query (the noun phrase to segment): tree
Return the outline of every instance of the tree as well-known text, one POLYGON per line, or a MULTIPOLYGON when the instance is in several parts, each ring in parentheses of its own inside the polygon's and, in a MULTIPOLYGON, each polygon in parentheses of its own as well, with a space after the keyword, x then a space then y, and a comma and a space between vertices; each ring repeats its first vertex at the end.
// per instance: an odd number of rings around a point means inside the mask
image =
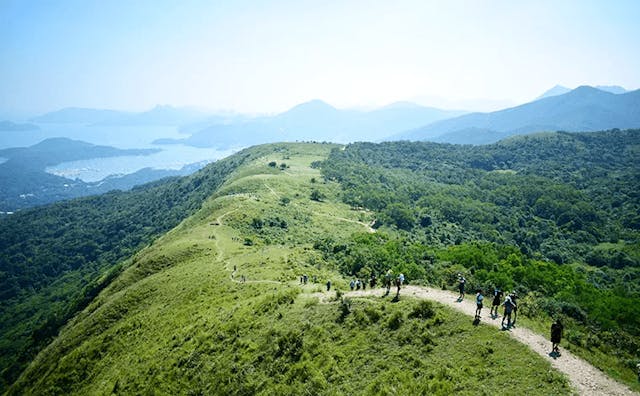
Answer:
POLYGON ((310 199, 314 201, 321 202, 324 197, 324 196, 319 190, 315 189, 311 191, 310 199))

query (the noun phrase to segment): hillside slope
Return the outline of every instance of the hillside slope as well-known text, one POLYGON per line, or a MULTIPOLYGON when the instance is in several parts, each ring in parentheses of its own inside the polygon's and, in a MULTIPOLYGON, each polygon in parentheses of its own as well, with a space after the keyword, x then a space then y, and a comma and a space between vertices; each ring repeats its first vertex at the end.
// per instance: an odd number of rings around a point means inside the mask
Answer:
POLYGON ((408 297, 351 300, 325 290, 325 281, 332 280, 332 288, 346 289, 346 282, 313 246, 328 237, 345 240, 358 233, 370 233, 371 213, 340 204, 338 184, 322 182, 319 171, 310 165, 328 157, 331 145, 288 144, 270 146, 271 151, 236 170, 223 186, 213 194, 195 214, 132 258, 132 264, 62 331, 59 337, 34 360, 8 394, 97 394, 154 392, 165 394, 487 394, 499 389, 509 393, 543 395, 572 393, 565 379, 551 368, 550 364, 504 333, 483 325, 474 326, 469 319, 439 305, 423 303, 408 297), (300 285, 301 274, 309 275, 310 284, 300 285))
POLYGON ((35 354, 55 336, 60 328, 78 309, 82 309, 121 269, 123 261, 197 210, 205 199, 223 183, 228 175, 241 164, 259 153, 261 148, 255 148, 216 162, 188 177, 170 179, 142 186, 126 192, 116 191, 101 195, 73 200, 22 211, 0 218, 0 368, 1 375, 0 388, 13 382, 35 354))

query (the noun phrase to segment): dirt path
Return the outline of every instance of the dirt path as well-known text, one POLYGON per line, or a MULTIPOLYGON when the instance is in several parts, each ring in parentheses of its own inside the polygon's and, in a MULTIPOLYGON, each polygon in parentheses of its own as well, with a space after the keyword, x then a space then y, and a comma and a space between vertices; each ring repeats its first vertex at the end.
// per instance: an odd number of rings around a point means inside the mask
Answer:
MULTIPOLYGON (((535 352, 549 361, 554 368, 563 373, 569 378, 570 382, 580 395, 596 396, 607 395, 639 395, 624 385, 613 380, 605 374, 582 359, 563 349, 561 356, 555 359, 549 356, 551 341, 525 328, 517 327, 508 330, 509 334, 517 340, 527 345, 535 352)), ((474 296, 467 296, 463 302, 457 302, 457 295, 449 291, 432 288, 409 286, 405 286, 401 292, 401 296, 412 296, 432 300, 453 308, 473 317, 476 309, 474 296)), ((501 327, 501 316, 496 319, 491 319, 489 312, 490 306, 486 306, 482 312, 481 322, 497 328, 501 327)), ((372 290, 348 292, 345 296, 354 297, 379 296, 383 293, 382 288, 372 290)))
POLYGON ((341 221, 357 224, 364 226, 364 227, 368 229, 366 230, 371 233, 375 233, 377 231, 371 227, 371 224, 369 224, 359 221, 345 218, 336 216, 335 215, 320 213, 316 213, 316 215, 318 215, 330 218, 341 221))
POLYGON ((254 283, 277 284, 283 284, 283 282, 271 280, 249 280, 245 277, 241 275, 240 279, 236 279, 237 268, 231 269, 230 266, 230 262, 225 259, 223 249, 221 249, 219 241, 221 236, 217 231, 223 225, 223 219, 228 215, 241 209, 242 208, 237 208, 226 212, 217 217, 213 224, 217 227, 214 230, 215 237, 214 242, 215 248, 217 252, 217 261, 224 263, 224 268, 230 273, 229 277, 232 282, 239 283, 254 283))
POLYGON ((265 182, 264 185, 275 197, 279 199, 280 197, 280 195, 270 186, 265 182))

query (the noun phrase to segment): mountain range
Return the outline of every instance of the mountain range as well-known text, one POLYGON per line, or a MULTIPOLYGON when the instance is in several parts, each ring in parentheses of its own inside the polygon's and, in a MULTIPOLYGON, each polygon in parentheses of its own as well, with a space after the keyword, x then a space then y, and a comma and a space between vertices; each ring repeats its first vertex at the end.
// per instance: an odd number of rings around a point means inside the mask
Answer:
MULTIPOLYGON (((572 89, 566 87, 561 85, 556 85, 538 97, 536 100, 545 98, 564 94, 570 92, 572 89)), ((598 85, 594 88, 604 91, 609 92, 615 94, 620 94, 628 92, 625 88, 616 85, 606 86, 598 85)))
POLYGON ((184 139, 162 139, 155 142, 165 144, 180 143, 200 147, 212 147, 223 148, 248 146, 254 144, 282 141, 328 141, 342 143, 356 141, 379 141, 399 132, 443 119, 463 114, 463 111, 452 111, 420 106, 409 102, 398 102, 372 111, 340 110, 320 100, 313 100, 296 106, 285 112, 272 116, 265 116, 239 122, 223 124, 217 123, 208 126, 184 139))
POLYGON ((113 110, 72 107, 65 108, 42 115, 31 119, 32 122, 43 123, 79 124, 102 125, 134 126, 173 125, 178 126, 206 119, 210 114, 202 111, 187 107, 176 107, 165 105, 158 105, 148 111, 140 112, 129 112, 113 110))
POLYGON ((505 137, 543 131, 556 131, 560 130, 582 132, 618 128, 622 129, 640 127, 640 90, 620 94, 616 94, 588 86, 581 86, 569 92, 541 99, 515 107, 488 113, 473 113, 433 123, 429 125, 396 135, 393 139, 402 140, 426 140, 440 142, 466 144, 483 144, 495 142, 505 137))

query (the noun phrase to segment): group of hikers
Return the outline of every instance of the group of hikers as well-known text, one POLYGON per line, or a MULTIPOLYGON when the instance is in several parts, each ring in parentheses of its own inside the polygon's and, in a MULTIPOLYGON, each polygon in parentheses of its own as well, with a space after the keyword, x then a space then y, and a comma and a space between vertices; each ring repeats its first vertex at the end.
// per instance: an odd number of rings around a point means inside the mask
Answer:
MULTIPOLYGON (((309 280, 309 278, 307 274, 304 274, 300 276, 300 284, 307 284, 309 280)), ((317 277, 318 276, 314 275, 312 281, 314 283, 318 282, 317 281, 317 277)))
MULTIPOLYGON (((501 327, 506 330, 515 326, 517 318, 518 304, 517 305, 518 294, 514 291, 509 293, 505 293, 496 287, 493 292, 493 299, 490 311, 490 315, 492 319, 498 318, 498 310, 500 306, 504 306, 503 318, 502 316, 501 327), (501 298, 506 294, 504 301, 501 298)), ((556 357, 560 355, 559 346, 563 333, 563 326, 560 319, 556 319, 551 326, 551 337, 552 349, 551 354, 556 357)), ((476 293, 476 304, 475 319, 479 321, 483 305, 484 297, 483 292, 480 288, 476 293)), ((458 274, 458 288, 460 293, 457 302, 463 301, 465 293, 466 279, 460 274, 458 274)))
MULTIPOLYGON (((490 313, 491 319, 497 319, 499 316, 498 311, 501 305, 504 309, 501 324, 502 329, 505 330, 515 327, 517 319, 518 305, 517 301, 519 297, 515 290, 508 293, 503 292, 500 288, 496 287, 493 292, 493 298, 490 313)), ((405 282, 405 276, 401 273, 396 276, 390 268, 383 277, 383 286, 386 290, 385 296, 389 294, 393 284, 397 289, 396 297, 398 297, 402 286, 405 282)), ((560 356, 559 347, 563 334, 563 326, 560 320, 556 319, 551 327, 552 356, 560 356)), ((376 287, 377 281, 375 274, 371 274, 369 278, 368 282, 359 278, 353 278, 349 284, 351 291, 361 290, 366 290, 368 284, 372 289, 376 287)), ((485 297, 482 290, 478 289, 475 298, 476 302, 475 321, 480 319, 485 297)), ((466 279, 462 274, 458 274, 458 284, 459 294, 457 302, 463 302, 465 295, 466 279)), ((307 275, 302 275, 300 280, 302 284, 306 284, 308 279, 307 275)), ((328 292, 332 288, 330 279, 326 285, 328 292)), ((315 283, 317 279, 314 275, 313 282, 315 283)))
MULTIPOLYGON (((387 296, 390 292, 391 287, 395 285, 397 289, 397 295, 399 295, 400 290, 405 281, 405 276, 401 273, 396 276, 394 276, 393 272, 390 268, 383 277, 383 287, 386 288, 386 294, 387 296)), ((367 282, 372 289, 376 287, 378 281, 375 274, 371 274, 369 278, 368 282, 359 278, 353 278, 349 284, 351 291, 358 290, 366 290, 367 282)), ((329 290, 329 287, 326 289, 329 290)))

